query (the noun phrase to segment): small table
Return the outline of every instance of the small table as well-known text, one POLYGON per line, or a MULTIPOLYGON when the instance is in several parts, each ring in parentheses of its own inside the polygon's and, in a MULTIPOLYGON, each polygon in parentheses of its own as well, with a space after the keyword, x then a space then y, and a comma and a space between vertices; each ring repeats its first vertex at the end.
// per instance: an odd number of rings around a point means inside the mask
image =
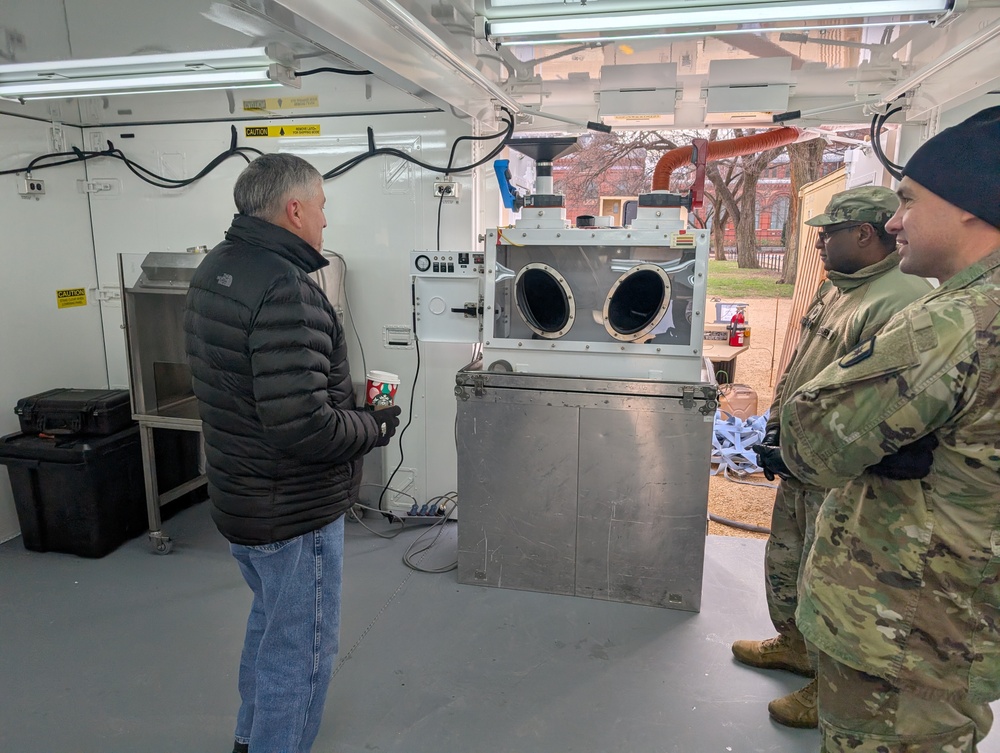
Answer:
POLYGON ((730 346, 726 340, 704 340, 703 345, 703 355, 712 362, 715 375, 719 384, 733 383, 735 379, 736 358, 742 353, 750 348, 748 343, 741 346, 730 346))

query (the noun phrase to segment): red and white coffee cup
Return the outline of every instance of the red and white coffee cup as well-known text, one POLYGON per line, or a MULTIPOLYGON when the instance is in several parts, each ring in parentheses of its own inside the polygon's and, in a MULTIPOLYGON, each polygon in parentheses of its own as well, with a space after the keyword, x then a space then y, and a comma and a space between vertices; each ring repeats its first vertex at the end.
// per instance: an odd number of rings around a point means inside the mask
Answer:
POLYGON ((366 375, 365 407, 371 410, 377 410, 395 405, 395 395, 400 382, 399 376, 392 373, 375 370, 369 370, 366 375))

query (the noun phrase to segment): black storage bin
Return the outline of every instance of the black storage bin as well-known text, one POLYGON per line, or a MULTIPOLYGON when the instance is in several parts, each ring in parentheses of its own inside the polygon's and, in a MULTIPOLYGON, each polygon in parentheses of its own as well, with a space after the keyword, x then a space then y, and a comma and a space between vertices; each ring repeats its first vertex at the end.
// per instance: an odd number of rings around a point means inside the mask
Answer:
POLYGON ((43 438, 34 435, 14 434, 0 438, 0 463, 7 466, 25 548, 30 550, 63 552, 88 557, 101 557, 113 550, 126 540, 146 530, 146 510, 139 427, 133 427, 107 437, 43 438))
POLYGON ((19 418, 21 432, 26 434, 79 435, 107 436, 123 430, 133 423, 128 390, 106 390, 58 388, 18 400, 15 411, 19 418))

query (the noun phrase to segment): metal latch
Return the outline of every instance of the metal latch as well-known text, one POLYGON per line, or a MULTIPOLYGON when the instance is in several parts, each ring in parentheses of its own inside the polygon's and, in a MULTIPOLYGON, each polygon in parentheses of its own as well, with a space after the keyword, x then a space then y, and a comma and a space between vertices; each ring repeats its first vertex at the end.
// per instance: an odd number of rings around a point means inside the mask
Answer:
MULTIPOLYGON (((471 377, 473 394, 477 397, 482 397, 486 394, 485 379, 485 375, 478 374, 471 377)), ((466 390, 466 385, 462 382, 461 377, 457 377, 457 383, 454 391, 457 398, 467 402, 470 396, 466 390)))
POLYGON ((680 403, 685 410, 692 410, 695 406, 694 398, 695 388, 694 386, 682 386, 682 396, 680 403))
POLYGON ((718 407, 717 394, 717 389, 713 386, 702 386, 702 392, 704 399, 701 406, 700 411, 703 415, 714 415, 718 407))

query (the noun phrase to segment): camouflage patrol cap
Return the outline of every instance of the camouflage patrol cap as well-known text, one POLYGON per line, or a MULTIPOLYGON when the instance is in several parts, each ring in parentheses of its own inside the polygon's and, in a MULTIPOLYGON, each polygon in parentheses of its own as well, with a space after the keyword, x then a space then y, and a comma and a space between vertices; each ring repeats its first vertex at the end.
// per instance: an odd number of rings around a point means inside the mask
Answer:
POLYGON ((899 199, 893 191, 887 188, 874 186, 864 186, 847 190, 834 195, 828 204, 825 213, 804 221, 807 226, 821 227, 848 222, 870 223, 874 225, 884 225, 895 213, 899 205, 899 199))

